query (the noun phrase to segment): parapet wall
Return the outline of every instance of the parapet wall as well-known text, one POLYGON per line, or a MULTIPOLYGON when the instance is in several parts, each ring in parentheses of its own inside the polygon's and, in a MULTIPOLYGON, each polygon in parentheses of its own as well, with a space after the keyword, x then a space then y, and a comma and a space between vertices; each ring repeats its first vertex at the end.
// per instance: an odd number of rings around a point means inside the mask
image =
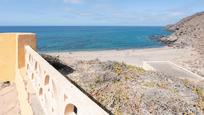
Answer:
POLYGON ((0 34, 0 53, 3 55, 0 55, 0 81, 11 81, 15 82, 18 92, 18 98, 20 103, 21 111, 21 115, 30 115, 34 114, 35 115, 105 115, 109 114, 105 111, 74 85, 56 70, 35 51, 36 47, 36 41, 35 34, 18 34, 12 33, 14 34, 0 34))
POLYGON ((36 43, 35 34, 31 33, 1 33, 0 36, 0 81, 15 81, 16 69, 22 67, 24 67, 25 60, 24 57, 24 46, 27 45, 31 46, 34 49, 36 49, 36 43))
POLYGON ((26 60, 26 77, 28 77, 33 85, 37 96, 38 97, 46 115, 67 115, 71 113, 74 114, 85 115, 83 114, 92 115, 104 115, 107 113, 102 109, 84 94, 75 86, 56 70, 46 61, 37 53, 29 46, 26 46, 25 48, 26 56, 25 54, 26 60))

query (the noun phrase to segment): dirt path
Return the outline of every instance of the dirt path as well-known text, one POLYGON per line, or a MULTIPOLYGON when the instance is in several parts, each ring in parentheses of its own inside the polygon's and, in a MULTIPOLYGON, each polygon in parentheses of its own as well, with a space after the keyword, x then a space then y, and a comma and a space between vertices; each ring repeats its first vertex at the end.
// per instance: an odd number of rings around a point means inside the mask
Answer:
POLYGON ((171 62, 167 61, 151 61, 147 62, 144 62, 154 68, 156 71, 164 73, 171 76, 175 76, 180 79, 185 79, 196 82, 200 82, 200 81, 204 80, 204 78, 194 73, 193 73, 190 71, 175 64, 171 62))

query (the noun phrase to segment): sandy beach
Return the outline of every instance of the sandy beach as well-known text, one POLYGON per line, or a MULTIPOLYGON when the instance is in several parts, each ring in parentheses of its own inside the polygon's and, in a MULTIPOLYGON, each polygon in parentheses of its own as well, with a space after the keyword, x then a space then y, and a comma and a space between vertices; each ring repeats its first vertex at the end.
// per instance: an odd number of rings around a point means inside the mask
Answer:
POLYGON ((171 61, 179 65, 183 65, 183 62, 187 61, 193 58, 196 54, 193 50, 189 48, 181 49, 177 49, 169 47, 163 47, 159 48, 137 49, 120 50, 116 50, 96 51, 88 51, 68 52, 59 52, 45 53, 54 56, 58 56, 60 60, 61 60, 66 63, 70 63, 70 61, 75 60, 91 60, 98 59, 101 61, 112 61, 123 62, 127 64, 138 66, 142 66, 143 62, 146 61, 171 61))

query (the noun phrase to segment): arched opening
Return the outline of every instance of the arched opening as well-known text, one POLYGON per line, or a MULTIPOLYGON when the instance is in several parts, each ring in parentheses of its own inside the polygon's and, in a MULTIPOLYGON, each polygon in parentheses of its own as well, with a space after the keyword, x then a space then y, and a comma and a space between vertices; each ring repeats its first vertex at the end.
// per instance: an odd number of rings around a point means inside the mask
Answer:
POLYGON ((27 64, 27 71, 29 68, 29 64, 27 64))
POLYGON ((46 75, 44 82, 44 85, 48 85, 49 83, 49 78, 50 80, 49 75, 46 75))
POLYGON ((66 101, 68 97, 66 97, 68 96, 64 94, 64 101, 66 101))
POLYGON ((31 78, 33 81, 34 77, 34 73, 32 73, 31 78))
POLYGON ((65 108, 64 115, 77 115, 77 109, 75 105, 71 104, 67 104, 65 108))
POLYGON ((40 97, 43 93, 43 89, 41 87, 39 90, 39 95, 40 97))
POLYGON ((35 70, 37 70, 37 62, 35 62, 35 70))
POLYGON ((53 80, 52 81, 52 87, 53 91, 52 96, 56 99, 57 99, 57 95, 58 97, 57 92, 58 94, 56 86, 53 80))

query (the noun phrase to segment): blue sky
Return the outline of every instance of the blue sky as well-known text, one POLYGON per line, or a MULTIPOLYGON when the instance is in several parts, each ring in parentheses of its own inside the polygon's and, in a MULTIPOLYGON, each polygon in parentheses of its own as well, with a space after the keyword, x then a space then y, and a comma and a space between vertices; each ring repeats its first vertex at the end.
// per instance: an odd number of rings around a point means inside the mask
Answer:
POLYGON ((88 25, 92 26, 97 25, 107 25, 111 26, 115 25, 120 26, 157 26, 169 24, 174 23, 182 18, 197 12, 204 11, 204 0, 1 0, 0 7, 0 26, 9 25, 42 25, 55 25, 68 26, 79 25, 84 26, 88 25))

